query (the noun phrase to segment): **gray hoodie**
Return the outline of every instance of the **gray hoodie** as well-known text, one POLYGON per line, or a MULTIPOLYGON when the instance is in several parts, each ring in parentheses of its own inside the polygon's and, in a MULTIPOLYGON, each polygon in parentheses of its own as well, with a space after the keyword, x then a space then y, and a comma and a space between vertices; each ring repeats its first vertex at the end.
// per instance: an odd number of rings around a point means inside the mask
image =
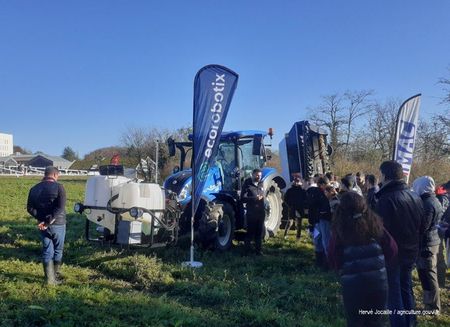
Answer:
POLYGON ((424 176, 417 178, 413 183, 412 187, 414 192, 420 196, 425 193, 434 193, 435 191, 435 183, 432 177, 428 176, 424 176))

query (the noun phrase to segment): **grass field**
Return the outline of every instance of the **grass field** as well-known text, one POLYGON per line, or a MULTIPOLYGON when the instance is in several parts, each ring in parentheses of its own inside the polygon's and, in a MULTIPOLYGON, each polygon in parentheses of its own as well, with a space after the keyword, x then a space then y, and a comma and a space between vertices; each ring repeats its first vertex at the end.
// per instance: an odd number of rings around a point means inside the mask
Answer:
MULTIPOLYGON (((197 250, 196 259, 203 262, 204 268, 193 270, 181 267, 181 262, 188 258, 188 250, 179 248, 126 250, 115 247, 111 248, 87 243, 84 239, 84 217, 72 213, 73 203, 84 199, 85 179, 62 179, 67 195, 68 228, 65 250, 63 272, 66 278, 65 284, 57 287, 48 287, 43 284, 43 274, 40 258, 40 241, 35 222, 27 213, 25 209, 28 190, 39 180, 35 178, 14 178, 0 177, 0 326, 235 326, 345 326, 345 321, 340 296, 340 289, 337 277, 334 273, 324 273, 313 267, 313 252, 310 240, 306 237, 299 243, 295 242, 292 234, 287 242, 279 237, 270 240, 265 246, 266 257, 242 257, 242 246, 237 244, 231 252, 222 254, 206 251, 197 250)), ((443 313, 437 317, 419 317, 422 326, 449 326, 449 290, 444 290, 441 294, 443 313)), ((418 308, 422 308, 420 288, 415 275, 415 291, 418 308)))

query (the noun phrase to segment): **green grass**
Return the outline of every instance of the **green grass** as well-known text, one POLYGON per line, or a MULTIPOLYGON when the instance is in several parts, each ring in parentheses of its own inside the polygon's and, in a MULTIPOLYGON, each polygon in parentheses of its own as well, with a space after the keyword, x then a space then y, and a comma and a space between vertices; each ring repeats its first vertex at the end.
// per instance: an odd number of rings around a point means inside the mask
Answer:
MULTIPOLYGON (((334 273, 323 273, 313 267, 313 248, 308 238, 299 243, 295 242, 292 235, 288 241, 275 237, 265 244, 265 257, 242 257, 242 246, 237 244, 231 252, 221 254, 208 251, 196 250, 196 260, 203 261, 204 267, 196 270, 182 268, 181 263, 187 259, 188 251, 177 247, 154 250, 142 249, 130 250, 87 243, 84 239, 84 217, 72 213, 73 204, 83 199, 85 180, 73 178, 62 179, 68 196, 68 226, 63 269, 67 282, 57 287, 48 287, 43 284, 43 271, 39 260, 41 247, 35 221, 26 212, 25 208, 28 191, 39 179, 33 178, 11 178, 1 177, 0 182, 0 326, 318 326, 345 326, 338 279, 334 273)), ((442 326, 450 324, 449 309, 449 290, 444 290, 441 294, 443 313, 440 317, 419 317, 422 326, 442 326)), ((421 296, 420 287, 415 276, 415 291, 419 309, 421 296)))

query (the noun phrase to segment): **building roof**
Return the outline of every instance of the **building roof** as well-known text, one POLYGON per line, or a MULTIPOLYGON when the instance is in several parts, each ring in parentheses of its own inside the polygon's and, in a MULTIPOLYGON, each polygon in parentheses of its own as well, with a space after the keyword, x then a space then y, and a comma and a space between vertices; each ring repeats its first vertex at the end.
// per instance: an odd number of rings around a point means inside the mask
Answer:
POLYGON ((58 166, 63 166, 67 168, 70 167, 70 166, 73 162, 67 160, 59 156, 53 156, 42 153, 37 153, 35 154, 31 154, 22 155, 24 154, 16 155, 12 155, 5 157, 0 157, 0 161, 6 162, 7 160, 11 159, 17 162, 18 163, 27 163, 39 157, 39 156, 53 162, 53 165, 58 166))

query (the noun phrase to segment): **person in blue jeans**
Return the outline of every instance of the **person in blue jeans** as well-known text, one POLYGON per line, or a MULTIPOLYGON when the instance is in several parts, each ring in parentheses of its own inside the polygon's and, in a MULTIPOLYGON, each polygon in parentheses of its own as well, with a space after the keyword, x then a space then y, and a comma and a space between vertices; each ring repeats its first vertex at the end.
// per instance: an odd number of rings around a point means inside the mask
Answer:
POLYGON ((411 191, 403 179, 403 170, 401 165, 395 161, 385 161, 380 166, 380 170, 381 176, 380 180, 381 184, 380 190, 375 194, 375 211, 382 218, 384 227, 392 235, 398 246, 398 264, 387 267, 387 273, 389 289, 388 294, 388 308, 394 312, 390 316, 391 326, 416 326, 416 316, 411 314, 405 315, 395 314, 400 310, 415 310, 415 300, 412 285, 412 271, 418 258, 419 250, 419 243, 425 232, 425 225, 423 204, 421 199, 418 195, 411 191))
POLYGON ((47 284, 52 285, 58 284, 61 280, 60 269, 62 263, 66 226, 66 214, 65 210, 66 194, 63 185, 57 182, 59 175, 59 171, 56 167, 50 166, 45 169, 44 177, 41 182, 32 187, 28 194, 27 209, 28 213, 37 219, 43 246, 42 259, 47 284))

